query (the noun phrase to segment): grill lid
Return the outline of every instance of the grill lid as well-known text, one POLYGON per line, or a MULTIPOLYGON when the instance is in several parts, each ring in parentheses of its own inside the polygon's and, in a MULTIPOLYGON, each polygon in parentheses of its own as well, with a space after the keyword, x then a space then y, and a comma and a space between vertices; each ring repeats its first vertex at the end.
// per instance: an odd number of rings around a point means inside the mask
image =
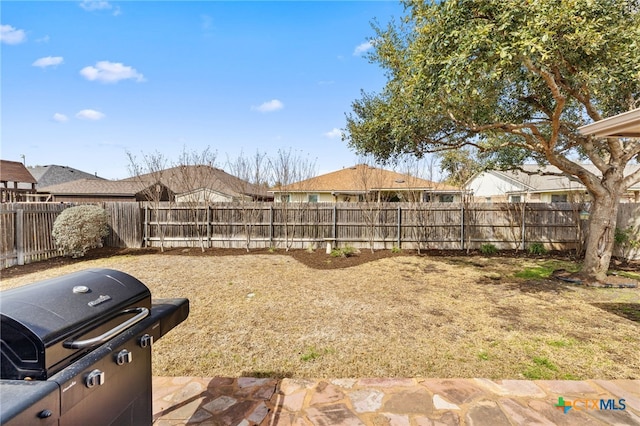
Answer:
MULTIPOLYGON (((0 338, 2 358, 2 378, 44 378, 53 371, 46 371, 66 359, 77 358, 76 352, 90 350, 102 341, 96 337, 102 336, 109 338, 108 332, 128 321, 127 326, 146 316, 151 305, 151 294, 147 287, 137 279, 120 271, 109 269, 89 269, 83 271, 5 291, 0 294, 0 338), (11 370, 25 370, 16 377, 6 377, 17 375, 11 370), (80 338, 84 338, 82 346, 74 343, 80 338), (91 330, 93 334, 86 340, 86 333, 91 330)), ((121 327, 116 333, 127 327, 121 327)))

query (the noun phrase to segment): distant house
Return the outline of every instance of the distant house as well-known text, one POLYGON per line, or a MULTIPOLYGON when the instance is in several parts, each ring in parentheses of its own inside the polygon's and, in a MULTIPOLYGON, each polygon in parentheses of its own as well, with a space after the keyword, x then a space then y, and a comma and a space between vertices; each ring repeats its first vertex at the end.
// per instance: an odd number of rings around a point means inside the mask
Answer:
POLYGON ((427 180, 404 174, 369 166, 364 163, 287 185, 274 188, 270 190, 274 195, 275 202, 355 202, 368 200, 377 201, 450 202, 461 202, 461 192, 459 188, 427 180))
POLYGON ((121 181, 136 182, 150 184, 160 182, 170 190, 174 195, 175 202, 229 202, 242 200, 247 201, 267 201, 272 200, 272 195, 267 192, 266 187, 249 183, 218 168, 202 165, 178 166, 156 172, 128 178, 121 181))
MULTIPOLYGON (((479 173, 469 180, 464 186, 475 202, 541 202, 545 203, 558 202, 589 201, 589 196, 585 186, 576 178, 563 173, 557 168, 553 166, 526 165, 522 166, 523 171, 502 171, 490 170, 479 173), (561 175, 547 175, 543 173, 556 173, 561 175)), ((640 183, 631 187, 620 201, 625 202, 640 202, 640 183)), ((638 169, 640 165, 630 165, 625 171, 626 175, 638 169)), ((600 173, 594 165, 582 165, 595 174, 600 173)))
POLYGON ((48 197, 47 201, 58 202, 99 202, 122 201, 144 201, 149 199, 149 191, 156 191, 160 194, 164 200, 168 200, 172 195, 168 189, 160 184, 155 185, 151 188, 145 187, 141 183, 133 181, 115 181, 100 179, 79 179, 38 189, 39 195, 48 197))
POLYGON ((0 202, 21 202, 27 200, 27 195, 32 194, 36 192, 36 180, 26 168, 23 163, 19 162, 4 160, 0 160, 0 202))
POLYGON ((29 171, 37 181, 36 187, 37 189, 81 179, 94 179, 105 180, 102 178, 97 176, 97 174, 91 174, 68 166, 52 165, 46 165, 42 166, 32 166, 28 167, 29 171))

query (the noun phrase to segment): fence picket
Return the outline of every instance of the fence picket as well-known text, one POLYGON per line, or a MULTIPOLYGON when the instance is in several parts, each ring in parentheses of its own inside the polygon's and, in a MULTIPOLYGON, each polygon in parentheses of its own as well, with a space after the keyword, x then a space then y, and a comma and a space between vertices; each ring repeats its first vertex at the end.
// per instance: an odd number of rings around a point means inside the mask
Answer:
MULTIPOLYGON (((542 243, 550 249, 568 250, 580 247, 584 240, 583 229, 585 224, 579 218, 580 205, 567 203, 506 204, 418 203, 383 203, 379 204, 337 203, 215 203, 194 209, 184 205, 166 204, 155 206, 144 203, 106 202, 101 204, 110 217, 110 233, 103 243, 111 247, 159 247, 162 240, 165 247, 197 247, 202 237, 205 247, 258 248, 295 248, 322 247, 327 239, 336 245, 349 245, 359 248, 388 249, 397 246, 406 249, 473 249, 485 244, 493 244, 500 249, 526 249, 528 244, 542 243)), ((50 237, 57 214, 73 204, 49 203, 14 203, 0 205, 0 268, 62 255, 50 237)), ((640 203, 622 203, 618 215, 618 228, 632 227, 636 241, 640 238, 640 203)), ((640 258, 640 249, 624 254, 632 259, 640 258)), ((614 255, 622 255, 619 249, 614 255)))

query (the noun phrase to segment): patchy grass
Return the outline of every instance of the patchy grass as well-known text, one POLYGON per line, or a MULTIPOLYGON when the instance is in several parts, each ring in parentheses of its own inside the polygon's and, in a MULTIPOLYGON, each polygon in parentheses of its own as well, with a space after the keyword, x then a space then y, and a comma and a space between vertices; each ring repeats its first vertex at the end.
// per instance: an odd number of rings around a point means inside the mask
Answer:
POLYGON ((640 280, 640 273, 636 273, 628 271, 611 271, 610 274, 611 275, 619 276, 632 279, 635 280, 640 280))
POLYGON ((522 270, 515 273, 514 276, 518 278, 529 279, 535 279, 540 280, 550 278, 553 271, 559 269, 564 269, 570 272, 577 272, 579 269, 579 264, 570 262, 555 260, 546 260, 527 267, 522 270))
POLYGON ((319 350, 315 346, 311 346, 306 349, 300 356, 301 361, 307 362, 316 360, 324 355, 329 354, 333 352, 332 350, 327 348, 319 350))
MULTIPOLYGON (((577 264, 549 259, 519 259, 487 257, 441 257, 396 255, 347 268, 323 270, 307 267, 290 256, 278 254, 207 256, 164 253, 91 259, 22 275, 4 275, 0 287, 9 288, 87 268, 114 268, 131 274, 149 286, 154 298, 189 297, 191 314, 184 323, 154 344, 153 369, 154 375, 345 378, 350 377, 483 377, 499 379, 640 379, 640 354, 639 326, 640 289, 586 288, 547 279, 553 269, 577 270, 577 264)), ((310 254, 303 250, 305 256, 318 256, 318 264, 343 261, 320 251, 310 254)))
POLYGON ((558 367, 556 366, 550 361, 545 357, 538 357, 534 356, 532 359, 532 364, 527 367, 523 373, 524 377, 531 380, 543 380, 552 379, 558 376, 557 375, 558 367))

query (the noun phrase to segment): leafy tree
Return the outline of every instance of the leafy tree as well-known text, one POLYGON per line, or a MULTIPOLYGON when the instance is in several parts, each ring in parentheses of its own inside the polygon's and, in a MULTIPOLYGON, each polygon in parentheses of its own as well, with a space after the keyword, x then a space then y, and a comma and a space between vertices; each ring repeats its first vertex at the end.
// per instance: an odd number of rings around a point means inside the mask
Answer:
POLYGON ((460 149, 465 146, 474 147, 499 167, 515 168, 527 161, 555 165, 565 174, 576 177, 585 185, 593 199, 582 274, 591 280, 604 280, 611 259, 619 197, 634 183, 640 181, 640 171, 625 173, 625 167, 640 158, 640 139, 599 139, 579 134, 578 126, 640 107, 640 2, 636 0, 579 1, 575 0, 460 0, 438 2, 404 1, 406 15, 400 23, 393 22, 385 29, 375 26, 374 50, 369 59, 386 70, 387 82, 380 94, 365 93, 352 104, 353 111, 347 115, 346 140, 360 153, 372 153, 382 161, 408 152, 420 157, 426 153, 460 149), (601 173, 593 173, 580 165, 586 161, 593 163, 601 173))
POLYGON ((457 150, 449 150, 440 152, 438 156, 440 160, 440 169, 444 176, 444 180, 449 184, 457 186, 462 186, 477 173, 485 169, 487 167, 482 160, 473 154, 473 150, 469 148, 464 148, 457 150))

